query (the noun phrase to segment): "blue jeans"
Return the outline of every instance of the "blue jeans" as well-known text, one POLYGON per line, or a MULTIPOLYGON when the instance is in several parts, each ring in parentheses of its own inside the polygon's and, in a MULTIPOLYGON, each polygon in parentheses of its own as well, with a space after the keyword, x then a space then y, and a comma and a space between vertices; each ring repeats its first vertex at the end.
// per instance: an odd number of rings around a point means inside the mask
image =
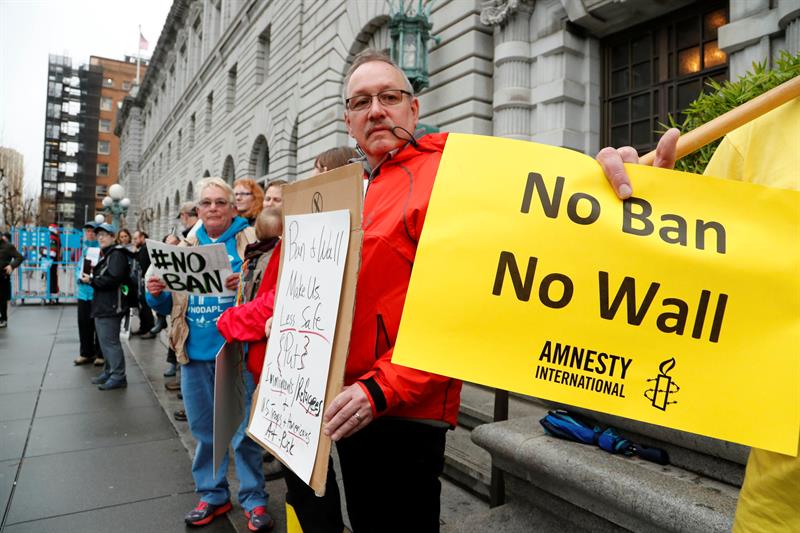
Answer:
MULTIPOLYGON (((229 485, 226 477, 229 461, 229 454, 227 450, 217 473, 213 472, 213 408, 215 369, 215 361, 191 361, 181 369, 181 391, 190 429, 197 443, 195 456, 192 467, 192 471, 197 493, 201 495, 201 500, 213 505, 221 505, 230 499, 229 485)), ((248 512, 259 506, 266 506, 267 500, 263 467, 263 450, 244 433, 250 416, 250 407, 254 386, 252 375, 245 370, 246 393, 245 404, 245 416, 231 442, 233 449, 237 475, 240 483, 239 490, 239 503, 248 512)))
POLYGON ((97 336, 102 352, 99 356, 104 356, 105 361, 104 372, 109 375, 111 379, 118 380, 124 380, 126 376, 124 353, 122 347, 120 339, 120 328, 123 317, 121 316, 103 317, 97 317, 94 319, 97 336))

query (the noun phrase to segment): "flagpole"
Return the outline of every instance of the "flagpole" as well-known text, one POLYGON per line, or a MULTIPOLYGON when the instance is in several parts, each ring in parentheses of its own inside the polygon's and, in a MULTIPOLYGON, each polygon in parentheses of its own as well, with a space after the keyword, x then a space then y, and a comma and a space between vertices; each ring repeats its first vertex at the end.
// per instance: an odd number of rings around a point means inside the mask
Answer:
POLYGON ((136 81, 136 85, 139 86, 140 82, 140 67, 141 45, 141 25, 139 25, 139 33, 137 57, 136 81))

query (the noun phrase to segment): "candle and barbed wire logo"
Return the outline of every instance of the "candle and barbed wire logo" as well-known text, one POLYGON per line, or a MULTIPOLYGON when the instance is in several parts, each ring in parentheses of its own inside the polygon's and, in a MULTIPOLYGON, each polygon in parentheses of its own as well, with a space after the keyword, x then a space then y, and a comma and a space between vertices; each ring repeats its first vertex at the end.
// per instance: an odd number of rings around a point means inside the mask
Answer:
POLYGON ((672 400, 672 397, 681 389, 669 374, 676 366, 676 362, 674 358, 669 359, 661 362, 659 366, 659 374, 654 378, 646 380, 648 383, 655 382, 654 387, 646 390, 643 395, 652 402, 650 403, 655 407, 665 412, 668 405, 677 403, 677 400, 672 400))

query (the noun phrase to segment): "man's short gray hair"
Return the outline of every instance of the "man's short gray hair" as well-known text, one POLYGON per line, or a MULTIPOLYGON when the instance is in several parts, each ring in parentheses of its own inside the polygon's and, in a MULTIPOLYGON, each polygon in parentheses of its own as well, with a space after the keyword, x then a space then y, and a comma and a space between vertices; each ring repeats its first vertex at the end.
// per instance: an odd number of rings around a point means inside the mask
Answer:
POLYGON ((362 65, 371 62, 382 62, 388 64, 398 71, 402 76, 406 87, 405 88, 413 97, 414 89, 406 74, 388 55, 381 51, 371 48, 367 48, 356 55, 346 74, 343 85, 343 99, 347 100, 347 89, 353 73, 362 65))
POLYGON ((224 191, 230 204, 235 206, 235 198, 233 189, 226 181, 219 177, 206 177, 201 179, 198 183, 196 195, 196 202, 199 204, 202 199, 205 190, 210 187, 216 187, 224 191))

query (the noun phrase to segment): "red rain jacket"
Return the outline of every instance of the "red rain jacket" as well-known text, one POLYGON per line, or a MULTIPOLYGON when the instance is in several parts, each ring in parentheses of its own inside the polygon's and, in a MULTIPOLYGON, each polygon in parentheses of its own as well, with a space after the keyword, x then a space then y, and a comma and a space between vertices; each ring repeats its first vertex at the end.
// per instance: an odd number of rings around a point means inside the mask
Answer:
POLYGON ((368 395, 375 415, 437 421, 455 426, 459 409, 461 381, 393 364, 391 360, 419 240, 447 134, 429 134, 419 140, 416 147, 408 145, 383 164, 368 187, 364 201, 362 261, 357 283, 355 311, 344 384, 358 383, 368 395))
POLYGON ((273 314, 281 245, 281 241, 278 241, 267 264, 262 280, 255 298, 251 301, 244 304, 226 309, 217 321, 217 328, 228 343, 234 340, 248 343, 246 367, 253 375, 255 384, 259 383, 264 360, 267 342, 265 334, 265 323, 273 314))

